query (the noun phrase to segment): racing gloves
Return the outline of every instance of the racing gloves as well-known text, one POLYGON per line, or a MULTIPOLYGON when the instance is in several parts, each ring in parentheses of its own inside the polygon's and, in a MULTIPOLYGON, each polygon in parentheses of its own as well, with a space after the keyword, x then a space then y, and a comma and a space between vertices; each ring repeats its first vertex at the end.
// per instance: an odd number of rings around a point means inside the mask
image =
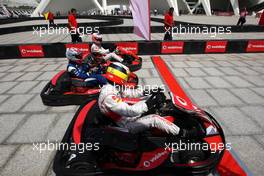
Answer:
POLYGON ((158 94, 154 94, 145 102, 148 108, 148 110, 152 110, 159 107, 159 106, 165 102, 166 98, 166 96, 162 93, 156 93, 158 94))

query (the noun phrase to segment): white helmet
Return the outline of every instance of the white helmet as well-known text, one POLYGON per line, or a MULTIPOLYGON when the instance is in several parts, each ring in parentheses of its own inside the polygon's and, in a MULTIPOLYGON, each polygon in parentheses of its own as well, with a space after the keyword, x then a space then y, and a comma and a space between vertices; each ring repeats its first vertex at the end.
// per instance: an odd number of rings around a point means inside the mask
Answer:
POLYGON ((96 44, 101 44, 102 42, 102 35, 95 33, 93 33, 92 36, 92 42, 94 42, 96 44))
POLYGON ((82 53, 79 49, 75 48, 68 48, 66 51, 66 55, 67 59, 69 59, 71 61, 76 62, 81 60, 82 58, 82 53))

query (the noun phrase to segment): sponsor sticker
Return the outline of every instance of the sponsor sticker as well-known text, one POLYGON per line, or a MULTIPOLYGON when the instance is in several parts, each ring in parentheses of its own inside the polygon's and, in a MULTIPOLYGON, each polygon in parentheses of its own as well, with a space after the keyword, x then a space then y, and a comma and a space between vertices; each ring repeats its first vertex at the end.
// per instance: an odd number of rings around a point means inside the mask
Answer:
POLYGON ((149 168, 150 166, 155 165, 157 161, 161 159, 163 160, 163 158, 166 158, 168 154, 168 151, 165 150, 165 151, 160 152, 156 154, 151 158, 150 159, 143 162, 143 164, 145 168, 149 168))
POLYGON ((205 53, 222 53, 226 52, 227 42, 228 41, 207 41, 205 51, 205 53))
POLYGON ((89 44, 85 43, 78 43, 74 44, 65 44, 66 49, 71 48, 76 48, 80 50, 83 54, 89 54, 90 53, 90 49, 89 44))
POLYGON ((168 54, 177 53, 175 54, 179 53, 183 53, 184 49, 184 42, 182 41, 179 41, 175 42, 162 42, 161 51, 162 54, 168 54))
POLYGON ((125 49, 128 51, 130 51, 134 53, 134 54, 138 54, 138 43, 136 42, 119 42, 121 43, 116 43, 116 45, 125 49))
POLYGON ((264 40, 249 40, 248 43, 247 47, 246 52, 264 52, 264 40))
POLYGON ((43 49, 41 45, 20 45, 19 48, 21 56, 22 57, 44 57, 44 54, 43 49))

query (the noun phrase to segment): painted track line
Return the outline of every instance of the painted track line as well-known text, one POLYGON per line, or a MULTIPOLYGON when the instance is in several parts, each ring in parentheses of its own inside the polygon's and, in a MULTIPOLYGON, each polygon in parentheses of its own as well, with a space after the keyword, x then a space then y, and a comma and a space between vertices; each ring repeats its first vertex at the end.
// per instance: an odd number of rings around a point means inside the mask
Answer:
MULTIPOLYGON (((179 84, 168 66, 163 59, 159 56, 153 56, 151 60, 152 60, 153 64, 158 72, 164 83, 174 95, 174 99, 175 103, 180 106, 185 108, 189 110, 193 110, 196 109, 196 105, 193 104, 191 100, 184 91, 179 84)), ((238 157, 234 152, 233 150, 229 151, 225 151, 225 153, 222 160, 217 168, 217 172, 219 172, 215 175, 226 176, 251 176, 252 174, 244 164, 238 157)))

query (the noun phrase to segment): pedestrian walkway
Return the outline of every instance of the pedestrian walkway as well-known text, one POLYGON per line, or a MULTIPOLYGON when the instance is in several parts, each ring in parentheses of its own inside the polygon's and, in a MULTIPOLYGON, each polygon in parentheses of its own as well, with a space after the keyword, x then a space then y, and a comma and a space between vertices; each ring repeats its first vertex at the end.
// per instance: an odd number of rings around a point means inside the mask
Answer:
MULTIPOLYGON (((170 67, 180 84, 193 101, 198 105, 214 115, 223 127, 227 138, 227 142, 231 143, 235 151, 251 171, 256 175, 263 175, 264 171, 264 115, 264 54, 211 54, 209 55, 164 55, 163 58, 170 67)), ((55 174, 51 172, 51 166, 55 151, 42 151, 41 153, 34 148, 33 143, 40 142, 46 143, 60 141, 67 127, 78 107, 77 106, 55 107, 47 107, 42 104, 39 94, 42 89, 55 74, 66 68, 67 60, 63 58, 54 58, 46 59, 24 59, 0 60, 0 159, 0 175, 25 175, 29 176, 44 175, 50 176, 55 174)), ((143 68, 136 73, 140 76, 140 84, 149 85, 161 85, 163 83, 152 63, 149 56, 143 56, 143 68)))

